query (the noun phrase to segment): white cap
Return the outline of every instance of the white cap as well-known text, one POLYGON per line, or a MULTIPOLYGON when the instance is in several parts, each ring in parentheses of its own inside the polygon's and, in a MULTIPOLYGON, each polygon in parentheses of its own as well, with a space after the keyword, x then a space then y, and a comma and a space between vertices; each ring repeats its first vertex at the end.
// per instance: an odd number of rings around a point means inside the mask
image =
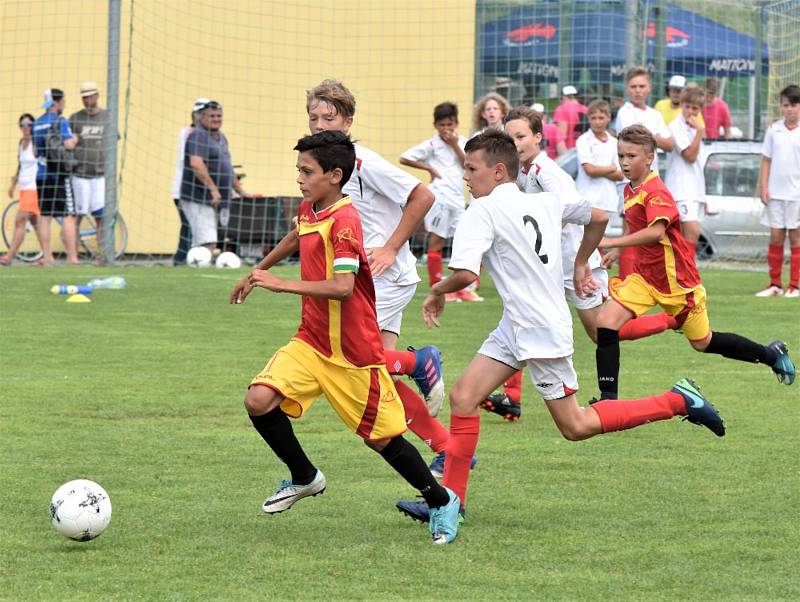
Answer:
POLYGON ((669 79, 668 87, 673 88, 678 88, 683 89, 686 85, 686 77, 679 75, 674 75, 669 79))
POLYGON ((211 102, 211 100, 207 98, 197 98, 194 102, 192 112, 197 112, 203 109, 207 104, 211 102))
POLYGON ((535 103, 530 106, 532 110, 537 112, 541 114, 544 114, 545 110, 544 105, 541 103, 535 103))
POLYGON ((570 85, 568 85, 563 87, 562 91, 562 95, 567 96, 573 95, 577 95, 577 90, 574 86, 570 85))

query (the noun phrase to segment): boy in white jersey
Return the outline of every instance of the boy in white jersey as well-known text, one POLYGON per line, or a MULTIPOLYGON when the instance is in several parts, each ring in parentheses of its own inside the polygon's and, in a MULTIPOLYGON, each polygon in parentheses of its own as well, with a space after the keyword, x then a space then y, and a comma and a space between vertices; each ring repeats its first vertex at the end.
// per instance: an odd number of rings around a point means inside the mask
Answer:
MULTIPOLYGON (((463 167, 465 138, 457 133, 458 123, 458 106, 451 102, 443 102, 436 106, 433 113, 434 123, 437 134, 402 153, 399 163, 429 172, 431 179, 430 190, 434 193, 435 199, 434 205, 424 218, 425 227, 428 233, 427 260, 430 286, 435 284, 442 279, 442 251, 448 238, 452 238, 459 220, 465 209, 463 182, 463 167)), ((457 292, 452 300, 471 300, 472 296, 463 290, 466 298, 462 299, 457 292)))
MULTIPOLYGON (((673 142, 668 128, 661 113, 646 104, 651 88, 649 73, 645 67, 632 67, 626 75, 626 90, 629 99, 618 111, 614 127, 615 131, 619 132, 626 127, 636 124, 642 124, 651 132, 656 140, 657 146, 666 152, 672 151, 673 142)), ((655 160, 652 169, 658 173, 657 163, 655 160)))
POLYGON ((768 258, 770 285, 756 295, 763 297, 782 295, 787 298, 800 298, 800 86, 790 84, 780 92, 780 103, 783 119, 775 122, 767 130, 764 141, 760 173, 761 201, 765 205, 761 223, 770 227, 768 258), (782 286, 782 269, 784 254, 784 244, 788 234, 790 250, 789 286, 784 294, 782 286))
POLYGON ((592 206, 604 210, 610 214, 618 214, 620 210, 620 197, 617 184, 625 178, 620 169, 617 153, 617 140, 607 129, 611 119, 610 105, 604 100, 598 99, 591 102, 586 109, 590 128, 577 139, 576 147, 579 166, 576 182, 576 187, 580 198, 590 200, 592 206))
POLYGON ((686 87, 681 93, 680 100, 681 114, 670 123, 669 127, 674 143, 673 150, 668 154, 667 171, 664 182, 672 194, 679 210, 682 234, 689 246, 692 257, 696 255, 696 248, 700 233, 699 219, 705 212, 705 181, 702 164, 699 160, 700 149, 705 133, 705 127, 699 123, 700 112, 705 99, 705 93, 697 87, 686 87))
MULTIPOLYGON (((505 129, 515 143, 520 163, 520 170, 516 184, 525 192, 534 193, 543 191, 556 194, 564 204, 579 203, 579 196, 573 179, 551 159, 539 146, 542 138, 541 115, 524 106, 514 109, 505 118, 505 129)), ((563 259, 563 285, 566 298, 575 308, 587 334, 595 342, 597 338, 597 316, 608 293, 608 274, 601 265, 602 259, 596 248, 589 257, 589 268, 599 287, 591 294, 582 296, 575 290, 573 282, 573 265, 583 238, 583 229, 580 225, 566 223, 563 227, 561 237, 561 248, 563 259)), ((518 407, 521 390, 521 374, 517 373, 504 385, 504 394, 492 394, 484 402, 484 409, 500 414, 508 419, 509 414, 519 417, 522 409, 518 407)), ((658 333, 677 326, 674 318, 663 312, 659 314, 644 316, 622 332, 620 336, 627 341, 658 333)))
MULTIPOLYGON (((689 381, 681 380, 671 391, 641 400, 602 402, 586 408, 579 406, 575 394, 579 386, 572 362, 573 345, 571 317, 564 296, 561 244, 562 221, 587 226, 574 265, 574 289, 580 297, 597 290, 587 264, 602 237, 609 216, 601 210, 592 208, 588 201, 565 203, 557 194, 545 193, 534 196, 520 191, 514 181, 520 165, 514 143, 505 132, 486 132, 470 140, 466 146, 465 179, 475 199, 457 227, 449 268, 455 272, 434 286, 423 304, 423 316, 427 324, 439 326, 439 318, 445 308, 444 295, 476 280, 482 261, 503 300, 503 314, 499 325, 489 336, 450 392, 451 425, 443 485, 455 492, 465 507, 470 460, 478 443, 480 418, 478 409, 485 395, 520 368, 527 367, 534 385, 541 394, 556 425, 566 439, 576 441, 614 430, 621 430, 687 413, 691 421, 708 426, 722 425, 718 414, 689 381)), ((426 512, 424 502, 399 502, 398 507, 413 518, 428 519, 435 542, 450 543, 457 536, 459 515, 433 508, 426 512)))

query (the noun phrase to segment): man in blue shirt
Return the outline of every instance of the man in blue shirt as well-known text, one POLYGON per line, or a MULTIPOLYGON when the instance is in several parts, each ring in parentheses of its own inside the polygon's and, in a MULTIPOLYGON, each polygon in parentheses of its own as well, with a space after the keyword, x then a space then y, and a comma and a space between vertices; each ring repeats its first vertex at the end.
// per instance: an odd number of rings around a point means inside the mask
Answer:
POLYGON ((62 229, 67 259, 70 264, 80 264, 77 249, 78 232, 75 206, 68 171, 59 161, 47 156, 46 149, 46 140, 53 128, 57 128, 65 149, 73 150, 78 142, 78 137, 72 133, 67 119, 61 116, 66 104, 63 90, 51 87, 45 91, 43 108, 47 111, 35 121, 33 127, 33 138, 39 163, 37 175, 37 188, 40 205, 42 224, 42 236, 49 241, 52 217, 63 217, 62 229))

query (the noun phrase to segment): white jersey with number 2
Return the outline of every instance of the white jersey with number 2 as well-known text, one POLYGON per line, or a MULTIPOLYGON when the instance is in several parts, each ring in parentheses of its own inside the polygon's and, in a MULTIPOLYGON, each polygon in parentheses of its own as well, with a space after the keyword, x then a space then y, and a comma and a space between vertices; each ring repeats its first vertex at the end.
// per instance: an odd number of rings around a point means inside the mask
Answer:
POLYGON ((587 200, 567 204, 557 194, 543 193, 535 195, 523 193, 514 182, 499 185, 487 196, 475 199, 462 217, 454 236, 452 255, 449 265, 450 269, 465 269, 479 275, 482 260, 503 301, 504 315, 513 327, 518 360, 555 358, 569 356, 573 353, 572 320, 564 295, 561 249, 562 222, 585 225, 591 221, 591 205, 587 200))

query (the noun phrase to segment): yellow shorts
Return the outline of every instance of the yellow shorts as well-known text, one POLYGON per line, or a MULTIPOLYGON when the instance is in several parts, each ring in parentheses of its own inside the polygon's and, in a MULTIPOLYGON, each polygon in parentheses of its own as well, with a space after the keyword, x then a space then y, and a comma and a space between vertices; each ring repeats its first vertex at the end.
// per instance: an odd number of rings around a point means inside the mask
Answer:
POLYGON ((305 414, 319 396, 324 395, 338 415, 351 430, 366 440, 378 440, 390 438, 400 435, 406 431, 406 420, 402 403, 391 378, 384 366, 362 367, 345 367, 332 363, 304 342, 292 338, 288 344, 277 351, 258 375, 251 381, 250 385, 263 385, 272 388, 284 397, 280 407, 289 417, 298 418, 305 414))
POLYGON ((657 305, 661 306, 668 314, 674 316, 687 339, 691 341, 697 341, 706 338, 710 332, 710 328, 706 305, 706 292, 704 286, 700 285, 690 292, 668 295, 662 293, 650 285, 638 274, 633 273, 623 280, 617 277, 612 278, 609 284, 609 291, 612 298, 637 316, 642 315, 657 305))

